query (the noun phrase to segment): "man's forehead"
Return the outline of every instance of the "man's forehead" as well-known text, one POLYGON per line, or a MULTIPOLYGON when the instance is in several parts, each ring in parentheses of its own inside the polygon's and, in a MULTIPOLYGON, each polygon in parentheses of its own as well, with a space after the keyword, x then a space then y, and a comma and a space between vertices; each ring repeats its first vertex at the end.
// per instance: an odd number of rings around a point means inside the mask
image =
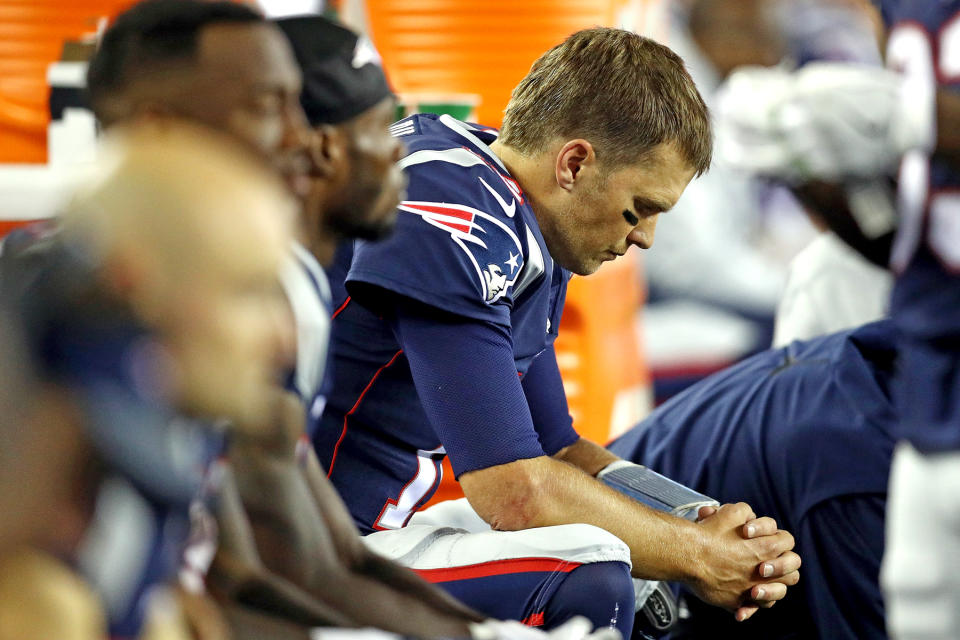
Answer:
POLYGON ((272 87, 282 86, 299 89, 300 81, 300 72, 286 38, 275 26, 265 22, 211 24, 204 28, 199 37, 197 58, 199 66, 209 74, 246 78, 250 84, 272 87))
POLYGON ((637 211, 666 211, 672 208, 696 172, 689 164, 676 156, 666 158, 658 153, 645 161, 621 170, 614 180, 614 184, 625 191, 637 211))
POLYGON ((239 184, 233 194, 211 193, 199 200, 184 231, 190 235, 183 259, 216 271, 215 275, 264 273, 270 276, 275 273, 292 237, 292 203, 274 190, 259 185, 239 184))

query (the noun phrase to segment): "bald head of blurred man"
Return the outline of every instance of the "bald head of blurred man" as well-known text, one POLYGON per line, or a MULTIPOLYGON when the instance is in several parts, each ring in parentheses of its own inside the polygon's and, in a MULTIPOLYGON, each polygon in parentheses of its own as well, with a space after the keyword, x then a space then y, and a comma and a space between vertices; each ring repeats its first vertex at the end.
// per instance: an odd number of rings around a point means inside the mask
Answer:
POLYGON ((270 409, 266 389, 280 382, 280 374, 293 358, 293 320, 276 276, 291 244, 297 207, 280 181, 260 160, 213 131, 180 122, 161 120, 115 130, 106 140, 103 165, 97 176, 79 193, 63 220, 65 237, 89 248, 100 267, 100 282, 130 304, 136 317, 158 335, 167 357, 160 359, 172 373, 174 404, 191 414, 208 417, 228 417, 241 424, 262 424, 270 409))

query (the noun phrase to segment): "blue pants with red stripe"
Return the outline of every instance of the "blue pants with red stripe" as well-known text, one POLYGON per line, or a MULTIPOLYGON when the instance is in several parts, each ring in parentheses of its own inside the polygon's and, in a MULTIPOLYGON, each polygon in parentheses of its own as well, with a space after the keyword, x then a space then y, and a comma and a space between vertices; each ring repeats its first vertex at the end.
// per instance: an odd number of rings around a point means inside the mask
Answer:
POLYGON ((634 590, 628 567, 625 563, 612 561, 586 564, 567 563, 553 558, 498 561, 464 567, 417 571, 421 576, 482 613, 494 618, 520 620, 529 625, 551 629, 577 615, 586 616, 597 627, 616 627, 625 638, 630 638, 634 616, 634 590))

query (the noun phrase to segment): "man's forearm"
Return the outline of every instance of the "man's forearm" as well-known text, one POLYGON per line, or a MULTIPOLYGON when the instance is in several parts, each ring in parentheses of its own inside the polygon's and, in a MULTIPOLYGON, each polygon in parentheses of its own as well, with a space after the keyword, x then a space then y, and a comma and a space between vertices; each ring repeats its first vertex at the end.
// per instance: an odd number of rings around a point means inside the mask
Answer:
MULTIPOLYGON (((496 529, 513 530, 576 523, 591 524, 613 533, 630 547, 634 576, 652 579, 690 581, 699 579, 697 558, 705 544, 699 528, 692 523, 651 509, 612 490, 577 466, 545 456, 540 458, 522 460, 462 475, 460 479, 466 496, 479 515, 496 529)), ((577 446, 572 452, 574 459, 585 450, 577 446)), ((593 462, 592 466, 600 466, 600 460, 587 455, 593 462)))
POLYGON ((470 637, 468 623, 475 620, 460 613, 441 612, 429 603, 423 601, 418 594, 405 593, 381 580, 348 571, 329 576, 327 580, 310 590, 312 595, 326 605, 344 613, 364 626, 371 626, 404 635, 425 638, 452 637, 470 637))
POLYGON ((233 602, 303 626, 323 626, 354 627, 358 625, 341 611, 322 603, 295 585, 256 566, 252 565, 221 550, 217 554, 210 572, 208 583, 212 593, 222 602, 233 602))
POLYGON ((632 572, 635 577, 660 580, 692 581, 700 579, 698 557, 705 543, 698 527, 691 523, 654 510, 630 499, 604 485, 592 476, 617 457, 599 465, 599 461, 588 448, 575 445, 563 461, 547 459, 551 469, 545 469, 546 475, 537 499, 544 506, 532 526, 547 526, 579 522, 594 525, 613 533, 627 544, 631 552, 632 572), (578 463, 587 463, 584 468, 578 463))

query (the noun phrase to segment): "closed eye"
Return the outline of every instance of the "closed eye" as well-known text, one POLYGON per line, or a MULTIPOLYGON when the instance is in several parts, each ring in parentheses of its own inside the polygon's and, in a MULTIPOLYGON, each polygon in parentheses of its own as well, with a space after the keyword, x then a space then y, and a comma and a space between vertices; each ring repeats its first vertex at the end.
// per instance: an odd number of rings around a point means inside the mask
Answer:
POLYGON ((639 223, 639 219, 634 213, 629 210, 623 210, 622 214, 624 218, 631 226, 635 226, 639 223))
POLYGON ((634 210, 644 217, 661 213, 669 210, 673 207, 671 203, 655 198, 636 196, 634 198, 634 210))

